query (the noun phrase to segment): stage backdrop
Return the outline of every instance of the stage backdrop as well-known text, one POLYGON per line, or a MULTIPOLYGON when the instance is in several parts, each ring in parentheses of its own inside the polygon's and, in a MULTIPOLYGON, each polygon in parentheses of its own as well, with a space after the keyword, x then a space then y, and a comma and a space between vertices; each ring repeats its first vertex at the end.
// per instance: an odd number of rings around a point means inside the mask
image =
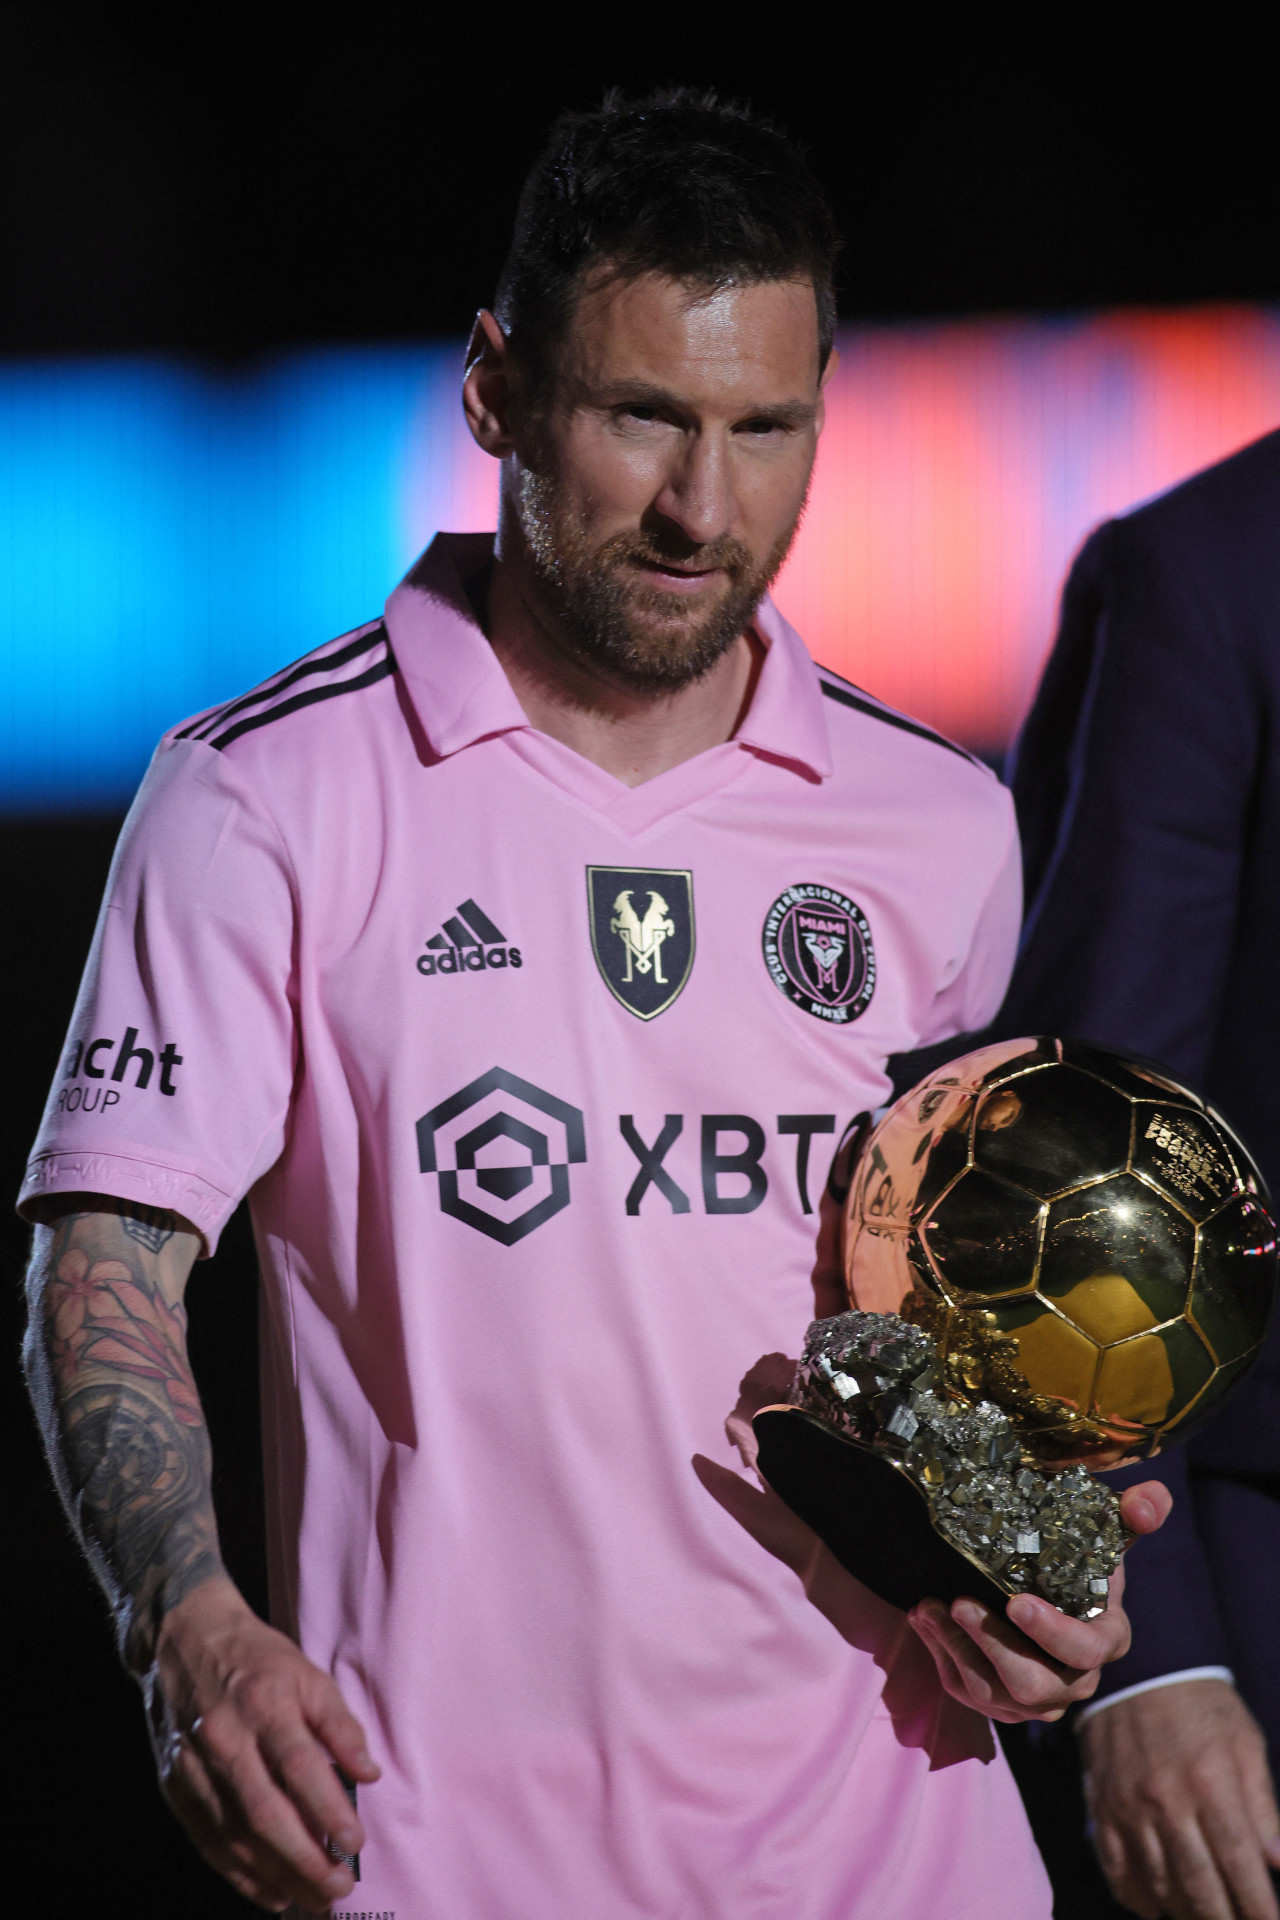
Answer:
MULTIPOLYGON (((371 616, 432 531, 493 526, 497 470, 467 436, 457 398, 461 348, 457 344, 301 352, 246 372, 220 372, 152 359, 10 364, 0 370, 0 811, 112 808, 129 797, 159 732, 182 716, 236 694, 314 645, 371 616)), ((775 592, 822 662, 989 756, 1004 747, 1025 708, 1052 629, 1063 571, 1089 528, 1280 424, 1280 315, 1267 309, 1216 308, 845 330, 807 517, 775 592)))

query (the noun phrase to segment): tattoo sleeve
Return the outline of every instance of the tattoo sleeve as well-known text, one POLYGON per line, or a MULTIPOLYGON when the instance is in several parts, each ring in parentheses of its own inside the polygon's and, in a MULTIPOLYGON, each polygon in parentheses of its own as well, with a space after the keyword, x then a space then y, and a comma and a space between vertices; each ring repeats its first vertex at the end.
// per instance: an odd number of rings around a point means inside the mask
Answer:
POLYGON ((149 1666, 162 1617, 193 1587, 222 1570, 210 1488, 210 1454, 207 1430, 187 1355, 183 1288, 198 1247, 198 1237, 173 1215, 100 1196, 82 1196, 80 1207, 37 1231, 29 1284, 31 1312, 25 1354, 28 1380, 64 1505, 112 1605, 122 1657, 138 1673, 149 1666))

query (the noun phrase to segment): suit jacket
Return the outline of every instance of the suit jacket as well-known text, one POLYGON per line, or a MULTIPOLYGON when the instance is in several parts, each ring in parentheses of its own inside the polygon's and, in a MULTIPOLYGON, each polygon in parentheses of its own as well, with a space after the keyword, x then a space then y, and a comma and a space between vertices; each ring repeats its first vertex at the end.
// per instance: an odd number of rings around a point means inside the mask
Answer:
MULTIPOLYGON (((1011 778, 1024 843, 1027 907, 1022 949, 996 1033, 1052 1032, 1137 1051, 1163 1063, 1219 1106, 1254 1154, 1276 1197, 1280 1197, 1280 431, 1093 534, 1075 562, 1064 593, 1059 633, 1012 761, 1011 778)), ((1106 1670, 1101 1693, 1185 1667, 1227 1663, 1277 1743, 1275 1674, 1251 1622, 1262 1592, 1280 1594, 1280 1504, 1270 1498, 1280 1487, 1280 1316, 1274 1317, 1263 1357, 1204 1432, 1118 1480, 1161 1475, 1176 1494, 1172 1520, 1130 1555, 1127 1604, 1136 1627, 1132 1653, 1106 1670), (1238 1482, 1263 1503, 1225 1504, 1208 1513, 1223 1480, 1238 1482)))

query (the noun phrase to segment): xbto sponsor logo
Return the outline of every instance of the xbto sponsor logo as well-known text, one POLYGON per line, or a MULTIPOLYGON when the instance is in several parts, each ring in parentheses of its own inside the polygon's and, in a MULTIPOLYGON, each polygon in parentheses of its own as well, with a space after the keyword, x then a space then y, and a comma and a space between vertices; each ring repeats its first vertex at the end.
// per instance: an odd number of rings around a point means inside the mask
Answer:
POLYGON ((157 1053, 151 1048, 138 1045, 138 1028, 128 1027, 121 1042, 105 1036, 74 1043, 63 1077, 72 1084, 61 1087, 54 1106, 62 1112, 106 1110, 120 1102, 120 1084, 129 1085, 129 1069, 133 1069, 132 1085, 142 1092, 150 1087, 158 1063, 156 1083, 162 1096, 175 1096, 174 1074, 184 1059, 170 1040, 157 1053), (109 1082, 107 1085, 79 1085, 81 1077, 95 1083, 109 1082))
POLYGON ((569 1165, 586 1162, 584 1119, 581 1110, 514 1074, 496 1066, 426 1112, 416 1124, 420 1169, 438 1177, 442 1211, 509 1247, 570 1205, 569 1165))
MULTIPOLYGON (((587 1161, 584 1120, 581 1109, 497 1066, 430 1109, 416 1124, 420 1170, 437 1178, 441 1211, 504 1245, 512 1246, 571 1204, 569 1166, 587 1161)), ((769 1192, 769 1175, 764 1164, 769 1135, 764 1124, 746 1113, 717 1113, 697 1116, 695 1162, 688 1170, 668 1160, 684 1132, 685 1116, 668 1113, 651 1143, 644 1138, 631 1114, 619 1115, 619 1132, 639 1166, 621 1198, 625 1214, 637 1217, 649 1192, 678 1216, 691 1213, 694 1180, 700 1185, 702 1210, 710 1216, 754 1213, 769 1192)), ((795 1141, 793 1176, 801 1213, 813 1214, 817 1194, 811 1195, 810 1153, 815 1139, 836 1134, 834 1114, 781 1114, 774 1122, 779 1138, 795 1141)), ((817 1173, 818 1193, 826 1175, 817 1173)))
POLYGON ((426 977, 522 967, 521 951, 508 943, 505 935, 472 899, 468 899, 459 906, 456 913, 444 922, 442 931, 430 937, 416 963, 420 973, 426 977))
MULTIPOLYGON (((765 1200, 769 1183, 763 1160, 767 1145, 766 1127, 749 1114, 701 1114, 698 1166, 704 1212, 712 1216, 753 1213, 765 1200)), ((684 1115, 669 1113, 651 1145, 639 1134, 632 1114, 619 1115, 619 1132, 640 1165, 625 1198, 625 1213, 636 1216, 650 1187, 667 1202, 673 1214, 690 1213, 691 1199, 664 1162, 684 1131, 684 1115)), ((810 1150, 814 1137, 835 1134, 835 1114, 784 1114, 776 1117, 777 1134, 796 1137, 795 1176, 797 1194, 803 1214, 814 1212, 809 1189, 810 1150)))

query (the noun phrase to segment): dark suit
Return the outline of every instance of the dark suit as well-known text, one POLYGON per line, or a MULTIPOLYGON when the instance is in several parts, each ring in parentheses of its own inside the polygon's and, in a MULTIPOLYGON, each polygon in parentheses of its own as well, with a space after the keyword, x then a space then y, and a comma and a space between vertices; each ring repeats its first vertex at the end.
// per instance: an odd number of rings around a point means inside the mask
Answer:
MULTIPOLYGON (((1022 950, 997 1032, 1055 1032, 1137 1051, 1163 1062, 1218 1105, 1247 1143, 1280 1199, 1280 433, 1274 433, 1138 511, 1103 526, 1085 544, 1064 591, 1060 631, 1013 759, 1011 779, 1023 837, 1028 907, 1022 950)), ((1273 1770, 1280 1761, 1280 1701, 1273 1618, 1280 1589, 1280 1316, 1274 1318, 1265 1353, 1227 1407, 1198 1436, 1124 1478, 1165 1477, 1176 1497, 1171 1522, 1129 1556, 1127 1606, 1135 1627, 1132 1653, 1105 1670, 1100 1694, 1182 1668, 1226 1664, 1270 1737, 1273 1770)))

